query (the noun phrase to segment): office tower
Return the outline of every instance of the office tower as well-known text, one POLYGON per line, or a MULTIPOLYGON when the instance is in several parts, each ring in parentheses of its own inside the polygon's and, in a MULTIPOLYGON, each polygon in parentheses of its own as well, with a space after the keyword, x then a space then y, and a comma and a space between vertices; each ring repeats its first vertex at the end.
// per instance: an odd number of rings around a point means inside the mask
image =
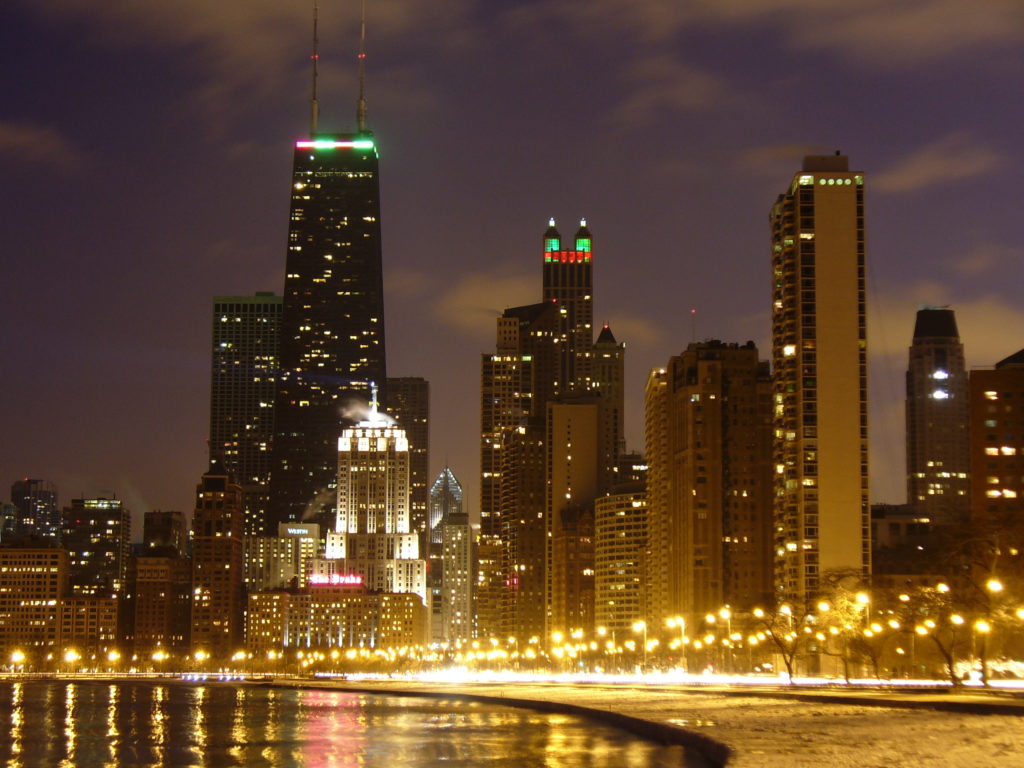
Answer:
POLYGON ((214 659, 229 657, 239 649, 243 640, 244 587, 243 580, 243 524, 242 491, 227 475, 203 474, 196 490, 196 504, 192 520, 192 588, 193 592, 191 630, 193 648, 207 653, 214 659))
POLYGON ((37 538, 43 542, 56 544, 60 542, 61 516, 57 501, 57 489, 53 483, 39 479, 25 478, 13 483, 11 489, 11 502, 17 509, 12 532, 13 536, 37 538))
POLYGON ((473 550, 473 536, 467 513, 461 512, 461 503, 457 511, 451 511, 444 516, 439 526, 441 530, 442 562, 441 600, 442 606, 442 641, 456 647, 468 644, 473 636, 473 588, 475 580, 473 550))
POLYGON ((605 451, 608 455, 607 462, 613 473, 611 483, 615 483, 614 476, 619 457, 625 450, 624 415, 624 388, 625 344, 617 342, 609 326, 605 323, 593 347, 593 366, 592 389, 602 396, 604 432, 605 451))
POLYGON ((650 371, 645 389, 645 450, 647 467, 646 480, 648 511, 648 533, 644 559, 643 606, 647 625, 659 627, 664 618, 679 614, 674 608, 680 604, 678 592, 673 590, 675 583, 670 579, 671 565, 669 542, 676 539, 676 521, 669 516, 670 467, 669 463, 668 384, 666 369, 661 368, 650 371))
POLYGON ((429 536, 429 543, 420 550, 426 552, 428 561, 427 579, 430 598, 432 641, 445 642, 444 576, 443 571, 444 565, 443 532, 444 521, 450 516, 462 513, 463 493, 462 487, 450 468, 446 466, 435 480, 430 489, 428 522, 429 536))
POLYGON ((649 548, 664 549, 656 558, 666 573, 657 583, 665 594, 651 603, 658 611, 649 617, 656 626, 681 615, 691 627, 696 620, 727 605, 734 610, 749 610, 772 600, 772 521, 773 499, 771 456, 771 381, 767 362, 760 361, 752 341, 742 345, 711 341, 690 344, 683 353, 670 359, 663 374, 664 388, 649 400, 648 464, 665 485, 650 491, 650 517, 658 522, 657 538, 652 528, 649 548))
POLYGON ((95 498, 91 499, 73 499, 70 507, 64 507, 61 537, 62 547, 67 550, 69 559, 70 594, 77 597, 112 597, 123 593, 127 566, 131 548, 130 511, 117 499, 95 498))
POLYGON ((421 549, 425 551, 429 538, 430 523, 428 510, 429 478, 429 384, 425 379, 417 377, 392 377, 387 379, 386 386, 387 399, 384 411, 393 417, 398 426, 405 431, 409 445, 410 501, 410 529, 420 535, 421 549))
POLYGON ((0 547, 0 653, 7 663, 13 651, 18 650, 25 654, 24 669, 41 669, 48 653, 60 653, 60 602, 68 591, 68 557, 66 551, 53 547, 43 548, 12 545, 0 547))
POLYGON ((771 209, 773 261, 773 332, 775 508, 775 579, 778 598, 808 603, 835 574, 870 574, 870 530, 868 494, 867 362, 865 312, 864 175, 849 171, 846 156, 806 156, 803 167, 771 209))
POLYGON ((212 366, 209 441, 209 461, 212 472, 228 474, 242 487, 246 534, 253 534, 262 529, 269 505, 269 482, 275 421, 274 404, 277 388, 282 305, 282 297, 266 292, 259 292, 252 296, 219 296, 214 298, 212 332, 212 366))
POLYGON ((154 510, 145 512, 143 520, 143 546, 145 550, 168 550, 180 555, 186 554, 188 548, 187 529, 184 515, 181 511, 171 510, 154 510))
POLYGON ((626 637, 636 621, 644 619, 643 606, 644 555, 647 544, 647 496, 642 483, 632 482, 616 486, 609 495, 598 498, 595 503, 595 624, 599 631, 603 627, 606 633, 626 637))
POLYGON ((559 314, 558 347, 560 351, 554 389, 556 393, 590 389, 593 358, 593 287, 592 236, 587 227, 585 219, 581 221, 572 248, 563 248, 562 239, 552 218, 543 236, 543 301, 557 303, 559 314))
POLYGON ((325 557, 311 562, 310 578, 329 578, 337 574, 358 576, 367 589, 390 593, 415 593, 427 607, 426 562, 419 557, 419 535, 410 529, 409 444, 405 432, 386 416, 373 410, 354 427, 345 428, 337 442, 337 516, 334 531, 327 534, 325 557))
POLYGON ((430 540, 431 544, 440 544, 442 540, 442 532, 441 527, 446 517, 463 512, 463 489, 450 467, 446 466, 437 477, 431 487, 429 497, 429 522, 431 535, 430 540))
POLYGON ((546 441, 546 505, 545 516, 547 549, 545 602, 547 607, 545 635, 549 637, 556 631, 567 635, 578 628, 588 633, 594 628, 594 503, 599 494, 604 475, 601 435, 601 404, 599 396, 582 394, 578 396, 549 402, 546 441))
POLYGON ((314 50, 313 107, 309 138, 295 142, 281 341, 281 371, 275 409, 277 423, 273 453, 270 513, 266 533, 272 533, 280 522, 299 522, 328 511, 334 501, 337 476, 337 439, 343 427, 358 421, 368 399, 372 382, 383 388, 386 379, 378 154, 372 132, 367 130, 363 78, 364 54, 360 50, 356 132, 339 134, 322 133, 318 127, 317 55, 314 50))
POLYGON ((495 354, 482 354, 481 381, 481 488, 480 533, 478 542, 477 629, 478 636, 529 636, 543 634, 543 570, 544 522, 543 425, 547 402, 553 390, 557 361, 555 348, 561 312, 554 301, 507 309, 497 321, 495 354), (533 462, 533 471, 517 462, 513 453, 533 462))
POLYGON ((917 312, 906 380, 906 425, 907 499, 917 517, 927 518, 935 525, 955 525, 965 521, 969 511, 968 377, 965 367, 963 346, 960 341, 954 311, 947 308, 926 308, 917 312))
POLYGON ((1024 526, 1024 411, 1020 405, 1024 400, 1024 349, 997 363, 992 369, 972 369, 969 378, 969 400, 971 499, 970 524, 974 535, 987 537, 996 536, 1003 547, 1018 548, 1022 545, 1021 532, 1024 526))

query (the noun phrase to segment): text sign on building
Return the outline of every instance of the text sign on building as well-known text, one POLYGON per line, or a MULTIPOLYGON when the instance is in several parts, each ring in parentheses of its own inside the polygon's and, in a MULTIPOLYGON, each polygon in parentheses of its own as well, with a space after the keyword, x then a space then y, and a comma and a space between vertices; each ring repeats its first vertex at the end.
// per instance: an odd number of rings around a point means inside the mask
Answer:
POLYGON ((311 585, 362 585, 362 577, 355 574, 331 574, 327 575, 317 574, 312 574, 308 580, 311 585))

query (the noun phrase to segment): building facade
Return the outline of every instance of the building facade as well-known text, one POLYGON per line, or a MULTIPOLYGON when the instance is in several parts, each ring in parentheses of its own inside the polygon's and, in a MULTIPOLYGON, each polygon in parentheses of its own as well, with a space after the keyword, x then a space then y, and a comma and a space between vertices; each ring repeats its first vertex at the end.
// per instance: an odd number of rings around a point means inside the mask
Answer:
POLYGON ((62 547, 67 550, 69 560, 70 594, 77 597, 113 597, 123 593, 127 567, 131 549, 130 513, 121 500, 101 498, 73 499, 71 505, 63 510, 62 547))
POLYGON ((627 483, 615 488, 611 494, 599 498, 595 503, 595 623, 598 633, 603 626, 605 633, 626 638, 635 622, 645 619, 643 608, 644 555, 647 544, 647 496, 642 484, 627 483))
POLYGON ((192 520, 192 610, 191 627, 193 648, 205 652, 215 659, 229 657, 241 647, 244 638, 243 523, 242 489, 226 475, 204 474, 196 490, 196 504, 192 520))
POLYGON ((371 132, 316 136, 295 143, 280 354, 281 366, 275 403, 276 428, 271 479, 271 508, 265 532, 274 533, 279 523, 309 520, 332 509, 337 477, 337 439, 343 427, 358 420, 370 396, 371 382, 383 387, 386 380, 378 154, 371 132))
POLYGON ((410 530, 420 535, 421 549, 425 551, 429 538, 430 521, 429 516, 429 384, 425 379, 417 377, 392 377, 387 380, 385 410, 405 432, 409 444, 410 530))
POLYGON ((46 544, 56 544, 60 542, 62 520, 59 506, 56 486, 52 483, 41 479, 25 478, 13 483, 11 487, 11 502, 15 508, 13 521, 9 524, 3 538, 33 537, 46 544))
POLYGON ((773 206, 770 213, 773 275, 772 336, 775 490, 775 580, 778 599, 811 602, 829 579, 839 574, 870 574, 870 516, 868 493, 867 342, 866 338, 864 174, 850 171, 846 156, 806 156, 803 166, 773 206))
POLYGON ((954 312, 947 308, 926 308, 917 312, 906 378, 906 424, 907 498, 917 517, 926 517, 935 525, 956 525, 966 521, 969 509, 968 377, 954 312))
POLYGON ((253 296, 217 296, 213 301, 211 388, 209 436, 209 459, 211 471, 228 474, 242 487, 246 535, 262 531, 269 506, 269 484, 275 423, 274 404, 276 394, 281 330, 282 297, 260 291, 253 296))

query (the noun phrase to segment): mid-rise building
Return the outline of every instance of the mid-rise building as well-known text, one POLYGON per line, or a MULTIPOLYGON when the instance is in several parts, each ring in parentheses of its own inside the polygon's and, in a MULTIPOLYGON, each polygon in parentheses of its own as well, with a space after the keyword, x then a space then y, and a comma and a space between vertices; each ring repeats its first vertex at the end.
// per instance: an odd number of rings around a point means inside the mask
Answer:
POLYGON ((215 659, 228 657, 240 649, 243 639, 244 590, 243 575, 243 522, 242 489, 226 475, 204 474, 196 490, 196 504, 192 520, 192 612, 191 627, 193 648, 205 652, 215 659))
POLYGON ((0 547, 0 653, 6 662, 15 650, 25 653, 25 668, 42 668, 47 655, 60 652, 60 605, 68 590, 68 555, 63 549, 14 546, 0 547))
POLYGON ((123 592, 131 546, 130 513, 121 500, 102 498, 73 499, 70 507, 64 508, 61 538, 62 546, 68 553, 69 562, 70 594, 77 597, 113 597, 123 592))
POLYGON ((75 653, 82 659, 95 664, 92 660, 96 658, 105 659, 107 653, 117 648, 119 633, 118 613, 119 609, 119 599, 111 596, 70 596, 60 600, 60 644, 62 653, 75 653))
POLYGON ((871 559, 868 484, 867 348, 865 302, 865 250, 864 173, 849 170, 848 158, 837 156, 808 156, 771 209, 772 261, 772 336, 775 490, 775 580, 778 599, 811 602, 831 576, 842 574, 869 575, 871 559))
POLYGON ((148 657, 158 649, 189 651, 191 636, 192 562, 170 546, 143 550, 146 554, 129 559, 127 590, 121 601, 121 634, 132 651, 141 657, 148 657))
POLYGON ((924 517, 936 525, 956 525, 966 521, 969 510, 968 378, 965 366, 963 346, 959 338, 954 311, 948 308, 926 308, 917 312, 906 378, 906 426, 907 498, 917 517, 924 517))
POLYGON ((209 459, 212 472, 227 474, 242 487, 246 535, 262 531, 269 506, 269 484, 275 423, 274 404, 277 388, 281 326, 282 298, 270 292, 259 292, 252 296, 219 296, 214 298, 212 332, 212 368, 209 436, 209 459))
POLYGON ((677 539, 677 521, 669 515, 670 468, 668 388, 667 370, 661 367, 650 371, 645 388, 645 438, 647 502, 648 506, 647 539, 643 564, 644 574, 643 606, 647 624, 658 627, 663 617, 676 617, 681 600, 677 580, 671 578, 673 562, 669 543, 677 539))
POLYGON ((269 651, 294 650, 383 649, 417 646, 426 643, 428 622, 425 605, 413 594, 375 593, 363 587, 356 576, 350 583, 313 583, 303 589, 256 592, 249 594, 247 616, 247 647, 255 655, 264 655, 269 651))

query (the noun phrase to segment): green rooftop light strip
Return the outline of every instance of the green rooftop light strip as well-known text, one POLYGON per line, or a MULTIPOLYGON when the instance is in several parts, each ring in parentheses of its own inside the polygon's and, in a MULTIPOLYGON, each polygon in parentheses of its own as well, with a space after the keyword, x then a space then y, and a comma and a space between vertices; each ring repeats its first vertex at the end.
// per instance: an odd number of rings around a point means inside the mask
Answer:
POLYGON ((591 238, 576 238, 576 251, 591 252, 591 238))
POLYGON ((332 140, 314 139, 316 140, 305 140, 296 142, 296 148, 321 150, 326 149, 356 149, 371 150, 375 148, 373 140, 363 139, 338 141, 332 140))

